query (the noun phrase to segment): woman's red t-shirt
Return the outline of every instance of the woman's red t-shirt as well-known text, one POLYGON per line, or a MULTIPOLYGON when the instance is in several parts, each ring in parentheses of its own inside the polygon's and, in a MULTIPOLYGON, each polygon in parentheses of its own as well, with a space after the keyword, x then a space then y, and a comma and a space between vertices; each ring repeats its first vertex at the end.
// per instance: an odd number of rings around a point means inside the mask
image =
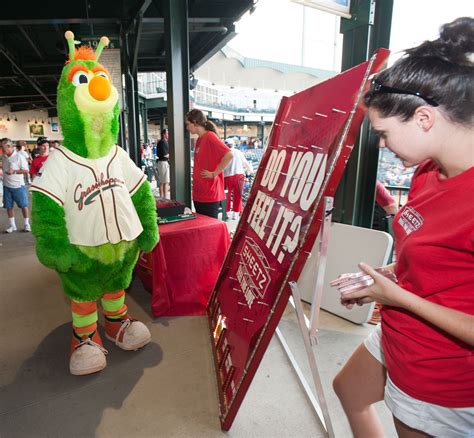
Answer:
MULTIPOLYGON (((420 165, 414 176, 407 204, 395 216, 393 226, 395 234, 397 258, 396 273, 401 287, 429 301, 474 316, 474 166, 453 178, 442 179, 436 165, 430 161, 420 165)), ((410 312, 396 307, 384 306, 382 313, 382 341, 388 373, 396 386, 415 399, 451 408, 470 407, 474 405, 474 348, 410 312)))
POLYGON ((208 131, 197 139, 194 152, 194 161, 193 178, 192 197, 194 201, 201 202, 216 202, 225 199, 224 186, 224 177, 223 172, 213 178, 204 178, 200 175, 202 170, 214 171, 222 159, 230 150, 218 137, 213 131, 208 131))

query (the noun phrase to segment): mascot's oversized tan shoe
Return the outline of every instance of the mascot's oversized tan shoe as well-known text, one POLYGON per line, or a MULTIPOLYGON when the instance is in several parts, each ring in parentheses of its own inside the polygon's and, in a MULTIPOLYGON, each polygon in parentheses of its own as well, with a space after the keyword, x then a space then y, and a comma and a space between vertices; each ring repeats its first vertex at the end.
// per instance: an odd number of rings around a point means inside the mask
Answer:
POLYGON ((98 333, 97 330, 89 336, 80 337, 74 333, 71 344, 70 371, 72 375, 86 375, 98 372, 105 368, 107 364, 106 361, 107 350, 103 347, 102 342, 98 333))
POLYGON ((146 325, 139 321, 127 317, 117 320, 106 318, 105 323, 106 338, 114 342, 119 347, 124 350, 136 350, 143 347, 151 341, 151 334, 146 325))

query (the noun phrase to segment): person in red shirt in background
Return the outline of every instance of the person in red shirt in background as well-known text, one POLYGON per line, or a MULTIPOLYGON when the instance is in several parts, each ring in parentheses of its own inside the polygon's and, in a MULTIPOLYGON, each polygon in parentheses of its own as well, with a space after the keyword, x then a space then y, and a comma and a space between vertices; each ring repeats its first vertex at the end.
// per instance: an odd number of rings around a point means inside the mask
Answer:
POLYGON ((372 404, 384 400, 393 415, 395 426, 399 437, 472 437, 474 427, 474 104, 474 18, 464 17, 443 26, 439 38, 411 49, 391 67, 377 74, 364 98, 372 126, 380 135, 380 147, 387 147, 399 157, 405 167, 419 165, 413 177, 407 202, 395 217, 393 224, 396 245, 397 263, 388 267, 396 274, 397 283, 362 262, 359 267, 374 280, 372 285, 341 293, 341 302, 348 307, 375 301, 383 304, 381 323, 353 354, 334 380, 333 385, 345 411, 355 437, 381 437, 385 434, 372 404))
POLYGON ((201 110, 194 109, 186 114, 186 128, 191 135, 197 134, 198 138, 195 145, 194 154, 193 182, 192 191, 192 198, 197 213, 216 218, 218 217, 218 211, 220 202, 225 199, 223 170, 229 164, 233 157, 233 153, 219 138, 216 133, 216 128, 214 124, 208 120, 201 110))
POLYGON ((41 176, 41 170, 43 166, 49 155, 49 144, 48 140, 42 139, 38 145, 40 149, 40 155, 34 158, 31 164, 30 169, 30 173, 32 180, 37 176, 41 176))
POLYGON ((384 210, 387 215, 395 215, 398 211, 398 207, 395 200, 388 190, 384 186, 381 182, 377 180, 376 183, 376 201, 384 210))
POLYGON ((243 210, 242 205, 242 195, 245 179, 245 168, 250 174, 254 173, 252 166, 248 161, 240 150, 234 148, 235 142, 232 138, 228 138, 224 143, 232 150, 233 158, 229 164, 224 170, 224 183, 227 190, 227 200, 226 209, 229 214, 231 210, 233 211, 232 218, 234 220, 238 219, 240 214, 243 210))

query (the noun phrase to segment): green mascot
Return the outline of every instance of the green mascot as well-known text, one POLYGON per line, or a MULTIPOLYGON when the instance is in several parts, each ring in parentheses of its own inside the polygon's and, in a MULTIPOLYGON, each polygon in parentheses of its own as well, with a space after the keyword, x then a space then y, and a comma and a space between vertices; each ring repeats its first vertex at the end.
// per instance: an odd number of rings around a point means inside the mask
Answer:
POLYGON ((105 320, 105 336, 124 350, 137 350, 151 341, 151 335, 146 325, 129 317, 125 303, 125 290, 130 284, 133 270, 140 251, 150 252, 159 241, 155 203, 150 186, 141 170, 137 168, 125 151, 116 145, 119 127, 119 98, 108 71, 98 61, 102 51, 109 41, 103 36, 95 52, 89 47, 74 48, 74 33, 68 31, 65 35, 68 42, 69 58, 62 72, 58 87, 57 106, 64 139, 63 144, 50 155, 43 168, 42 175, 36 178, 32 187, 32 230, 36 240, 36 252, 41 263, 58 272, 65 292, 71 299, 73 327, 70 362, 70 372, 74 375, 84 375, 98 372, 106 367, 106 351, 103 347, 97 328, 97 302, 100 298, 105 320))

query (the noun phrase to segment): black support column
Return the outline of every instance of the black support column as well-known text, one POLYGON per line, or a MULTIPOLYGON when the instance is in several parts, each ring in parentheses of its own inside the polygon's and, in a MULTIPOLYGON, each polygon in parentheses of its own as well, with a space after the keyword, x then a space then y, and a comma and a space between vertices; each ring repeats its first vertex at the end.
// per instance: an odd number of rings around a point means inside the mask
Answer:
POLYGON ((188 29, 188 0, 164 0, 165 20, 166 58, 167 89, 168 103, 167 108, 170 150, 171 184, 171 197, 184 203, 191 207, 190 140, 189 135, 185 129, 185 115, 189 109, 189 52, 188 29))
POLYGON ((137 71, 132 72, 132 62, 130 45, 131 43, 129 34, 126 34, 123 29, 121 33, 122 63, 122 68, 125 78, 125 112, 127 131, 128 150, 131 158, 140 168, 141 164, 141 159, 139 150, 140 132, 139 126, 138 107, 137 71))
POLYGON ((140 98, 140 103, 139 101, 140 109, 140 114, 142 122, 143 134, 143 142, 146 144, 148 141, 148 120, 146 104, 146 100, 142 98, 140 98))
MULTIPOLYGON (((372 223, 373 210, 375 198, 375 187, 378 164, 378 150, 376 140, 370 132, 368 120, 365 120, 361 128, 361 133, 349 160, 345 172, 335 196, 335 210, 333 214, 334 221, 370 228, 372 223)), ((393 4, 393 0, 353 0, 351 7, 352 20, 341 19, 341 32, 344 36, 343 49, 342 72, 367 60, 378 47, 389 48, 393 4)))

